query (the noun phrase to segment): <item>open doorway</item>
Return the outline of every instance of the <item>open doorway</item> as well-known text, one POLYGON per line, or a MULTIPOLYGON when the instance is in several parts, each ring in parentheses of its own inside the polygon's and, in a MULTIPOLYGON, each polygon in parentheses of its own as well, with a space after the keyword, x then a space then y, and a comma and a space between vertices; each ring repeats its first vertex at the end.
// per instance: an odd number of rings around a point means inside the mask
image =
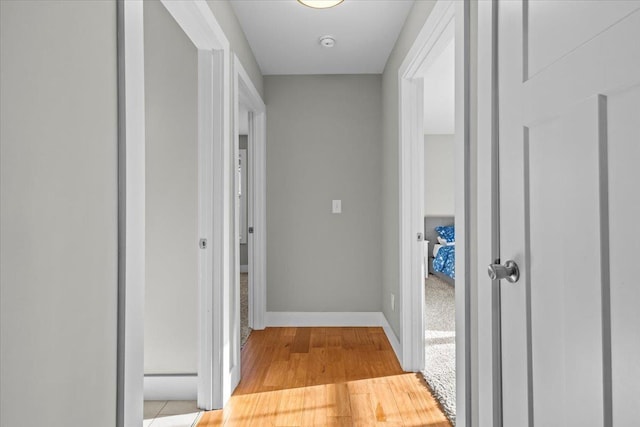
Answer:
MULTIPOLYGON (((230 271, 233 267, 228 256, 232 243, 225 239, 225 231, 231 230, 231 217, 225 213, 231 211, 230 191, 233 182, 230 140, 231 115, 228 108, 230 97, 230 76, 229 43, 210 10, 193 0, 177 2, 162 0, 152 5, 165 8, 192 44, 191 55, 195 47, 197 69, 186 80, 196 84, 197 108, 190 107, 189 118, 196 117, 197 153, 195 164, 188 162, 197 175, 197 233, 190 243, 197 253, 196 272, 197 281, 196 314, 196 371, 191 365, 178 375, 145 376, 144 316, 146 271, 146 199, 147 183, 145 105, 145 11, 148 2, 118 2, 119 62, 119 205, 118 359, 117 426, 141 425, 143 417, 143 395, 147 394, 146 382, 152 378, 152 388, 187 394, 189 400, 197 395, 197 407, 201 409, 221 408, 234 389, 230 364, 229 333, 232 320, 225 316, 231 303, 227 290, 231 284, 230 271)), ((185 398, 166 396, 167 401, 185 398)), ((172 302, 180 305, 180 299, 172 302)))
POLYGON ((252 329, 249 325, 249 278, 250 270, 249 265, 250 261, 248 244, 249 240, 249 225, 248 211, 250 184, 248 181, 248 166, 249 152, 248 148, 249 130, 249 113, 246 105, 240 105, 238 120, 239 124, 238 147, 238 163, 239 189, 238 193, 239 201, 239 231, 238 235, 239 243, 240 299, 240 347, 243 348, 248 339, 252 329))
POLYGON ((404 369, 423 372, 451 421, 467 425, 471 423, 471 263, 473 231, 470 226, 474 190, 470 182, 472 153, 470 138, 471 109, 469 68, 470 54, 470 3, 450 0, 438 0, 399 69, 400 98, 400 284, 402 311, 402 365, 404 369), (441 117, 446 104, 450 104, 448 129, 430 129, 425 117, 441 117), (431 173, 438 170, 449 178, 438 177, 441 186, 444 181, 449 190, 437 188, 427 196, 426 179, 437 186, 431 173), (444 91, 445 80, 430 75, 449 67, 445 77, 453 81, 453 90, 444 91), (432 157, 443 156, 445 152, 453 152, 453 167, 432 157), (448 97, 432 102, 440 90, 449 93, 448 97), (438 204, 448 206, 447 212, 439 210, 438 204), (440 300, 431 307, 426 303, 440 300), (435 194, 446 196, 439 201, 435 194))
POLYGON ((455 236, 455 49, 455 36, 447 40, 443 38, 444 48, 437 51, 422 75, 424 94, 424 214, 425 289, 424 306, 425 360, 423 375, 449 419, 455 423, 456 402, 455 371, 455 236))
POLYGON ((261 97, 238 58, 234 57, 233 65, 234 71, 233 100, 234 110, 234 139, 233 152, 236 168, 234 187, 236 196, 234 206, 234 275, 232 314, 232 348, 233 384, 240 382, 241 349, 247 341, 253 329, 264 329, 264 319, 266 311, 266 126, 266 107, 261 97))
POLYGON ((199 349, 198 324, 198 185, 198 50, 161 2, 145 2, 143 8, 144 23, 145 143, 146 178, 145 225, 146 236, 145 267, 146 276, 144 310, 144 425, 163 423, 190 426, 198 416, 197 397, 198 353, 199 349))

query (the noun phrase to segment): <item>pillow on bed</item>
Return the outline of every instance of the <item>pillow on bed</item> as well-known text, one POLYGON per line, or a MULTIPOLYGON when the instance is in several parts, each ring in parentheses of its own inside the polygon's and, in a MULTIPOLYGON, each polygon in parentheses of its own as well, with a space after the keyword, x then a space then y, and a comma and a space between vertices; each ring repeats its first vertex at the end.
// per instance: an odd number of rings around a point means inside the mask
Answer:
POLYGON ((440 245, 449 246, 455 245, 455 241, 451 242, 449 242, 441 237, 439 236, 437 236, 437 239, 440 245))
POLYGON ((452 224, 452 226, 441 226, 435 227, 435 229, 439 236, 443 239, 448 243, 455 242, 455 228, 452 224))

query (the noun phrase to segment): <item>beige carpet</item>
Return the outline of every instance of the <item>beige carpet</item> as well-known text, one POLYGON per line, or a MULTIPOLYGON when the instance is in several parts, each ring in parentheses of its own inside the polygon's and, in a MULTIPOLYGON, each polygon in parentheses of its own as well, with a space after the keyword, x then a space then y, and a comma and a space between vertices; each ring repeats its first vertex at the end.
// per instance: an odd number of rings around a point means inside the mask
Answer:
POLYGON ((241 322, 241 347, 243 347, 247 340, 251 331, 248 325, 248 273, 240 273, 240 290, 241 322))
POLYGON ((426 358, 425 362, 426 368, 423 374, 427 382, 432 389, 436 398, 440 403, 445 413, 455 427, 455 414, 456 408, 455 393, 455 304, 454 287, 433 275, 429 275, 429 278, 425 280, 425 331, 426 345, 425 354, 426 358))

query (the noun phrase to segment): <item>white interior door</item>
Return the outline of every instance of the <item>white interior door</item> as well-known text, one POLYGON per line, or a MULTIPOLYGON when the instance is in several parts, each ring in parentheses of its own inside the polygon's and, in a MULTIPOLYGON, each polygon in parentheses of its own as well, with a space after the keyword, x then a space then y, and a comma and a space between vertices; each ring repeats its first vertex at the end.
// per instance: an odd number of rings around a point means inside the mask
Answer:
POLYGON ((520 267, 520 281, 513 283, 501 280, 502 376, 503 426, 635 426, 640 417, 640 288, 634 266, 640 254, 640 15, 640 1, 523 1, 498 2, 498 33, 500 205, 500 250, 502 262, 512 258, 520 267))

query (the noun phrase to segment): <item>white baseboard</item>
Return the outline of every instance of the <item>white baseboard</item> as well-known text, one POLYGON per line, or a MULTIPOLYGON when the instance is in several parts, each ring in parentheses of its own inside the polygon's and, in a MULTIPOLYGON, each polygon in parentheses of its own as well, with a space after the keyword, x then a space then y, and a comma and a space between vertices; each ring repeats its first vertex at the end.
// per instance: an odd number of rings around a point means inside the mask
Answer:
POLYGON ((401 347, 398 339, 387 320, 382 312, 266 312, 265 321, 265 326, 270 327, 382 327, 399 361, 401 361, 401 347))
POLYGON ((197 375, 144 375, 144 400, 197 400, 197 375))
POLYGON ((248 265, 240 265, 240 272, 243 273, 248 273, 248 265))
POLYGON ((266 327, 352 327, 381 326, 380 312, 266 312, 265 323, 266 327))
POLYGON ((381 313, 384 323, 382 327, 394 351, 399 362, 402 363, 402 348, 398 339, 395 333, 388 322, 385 316, 381 313))

